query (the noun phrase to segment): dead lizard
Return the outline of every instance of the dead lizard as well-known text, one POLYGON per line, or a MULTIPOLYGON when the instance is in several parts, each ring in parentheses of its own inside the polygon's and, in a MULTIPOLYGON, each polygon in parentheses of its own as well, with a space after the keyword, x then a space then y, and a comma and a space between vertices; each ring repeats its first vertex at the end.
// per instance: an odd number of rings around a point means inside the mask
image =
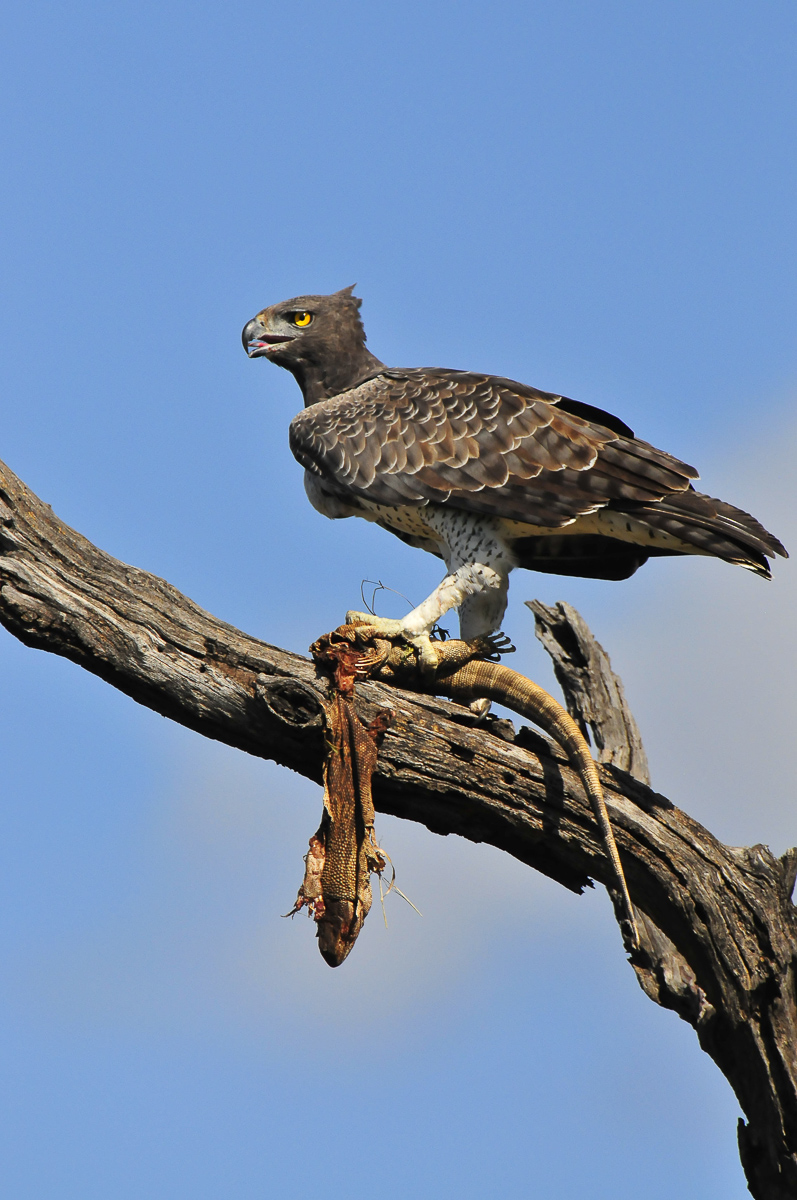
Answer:
POLYGON ((293 912, 307 906, 316 919, 320 951, 329 965, 338 966, 347 956, 371 906, 370 872, 383 870, 386 862, 375 840, 370 781, 376 762, 376 737, 388 725, 384 715, 367 728, 359 720, 351 702, 355 680, 370 678, 415 690, 445 695, 464 704, 484 698, 501 704, 538 725, 564 749, 580 777, 595 816, 620 895, 626 935, 632 947, 640 945, 636 920, 606 807, 598 771, 582 732, 567 711, 539 685, 495 660, 509 645, 500 635, 432 642, 437 664, 430 672, 428 653, 420 663, 415 648, 399 635, 393 638, 364 622, 346 624, 319 639, 310 649, 316 662, 334 670, 335 692, 326 707, 329 749, 325 767, 325 807, 321 826, 310 842, 305 877, 293 912))
POLYGON ((487 699, 501 704, 536 724, 563 748, 580 777, 600 830, 604 846, 615 876, 632 944, 638 946, 638 931, 634 911, 605 803, 601 782, 588 745, 577 723, 557 701, 533 681, 497 661, 510 644, 502 635, 490 635, 465 641, 457 639, 431 642, 438 661, 433 678, 424 677, 426 673, 419 669, 413 652, 402 637, 391 639, 364 623, 341 626, 333 635, 363 648, 364 654, 356 669, 358 676, 374 678, 400 686, 444 695, 467 705, 474 700, 487 699))

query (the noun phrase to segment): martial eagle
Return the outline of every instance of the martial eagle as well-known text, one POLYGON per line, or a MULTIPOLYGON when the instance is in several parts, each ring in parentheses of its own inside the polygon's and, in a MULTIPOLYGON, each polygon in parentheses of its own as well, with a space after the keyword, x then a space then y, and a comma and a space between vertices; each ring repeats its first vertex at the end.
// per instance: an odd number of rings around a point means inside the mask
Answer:
POLYGON ((516 567, 563 575, 619 580, 630 577, 648 558, 688 554, 715 556, 769 578, 768 557, 787 554, 780 542, 746 512, 696 491, 691 482, 699 476, 693 467, 639 439, 625 423, 601 409, 500 377, 443 368, 389 368, 368 351, 357 299, 351 287, 330 295, 303 295, 263 309, 244 327, 242 340, 249 358, 265 357, 292 372, 303 393, 306 408, 290 423, 290 449, 304 468, 307 495, 317 511, 333 519, 357 515, 380 525, 410 544, 443 558, 448 574, 432 595, 400 621, 380 621, 386 632, 401 633, 421 644, 444 612, 458 607, 463 639, 498 631, 506 606, 509 572, 516 567))

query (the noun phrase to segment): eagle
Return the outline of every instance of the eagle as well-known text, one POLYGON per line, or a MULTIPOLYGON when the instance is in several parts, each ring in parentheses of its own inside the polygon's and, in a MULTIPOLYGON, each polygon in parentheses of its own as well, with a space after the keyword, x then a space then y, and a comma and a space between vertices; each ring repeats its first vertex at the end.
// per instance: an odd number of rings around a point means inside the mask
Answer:
POLYGON ((312 506, 331 519, 359 516, 386 529, 405 542, 444 559, 446 577, 424 602, 399 620, 364 618, 388 634, 404 636, 422 652, 436 623, 451 609, 459 609, 461 637, 469 639, 498 632, 506 608, 509 572, 518 567, 546 573, 612 580, 627 579, 651 558, 690 555, 718 557, 769 579, 769 558, 788 555, 781 543, 747 512, 695 490, 696 469, 635 436, 627 424, 599 408, 495 375, 441 368, 389 368, 369 351, 353 286, 329 295, 303 295, 266 307, 244 326, 242 341, 249 358, 266 358, 293 373, 306 405, 290 424, 290 448, 305 471, 305 488, 312 506))

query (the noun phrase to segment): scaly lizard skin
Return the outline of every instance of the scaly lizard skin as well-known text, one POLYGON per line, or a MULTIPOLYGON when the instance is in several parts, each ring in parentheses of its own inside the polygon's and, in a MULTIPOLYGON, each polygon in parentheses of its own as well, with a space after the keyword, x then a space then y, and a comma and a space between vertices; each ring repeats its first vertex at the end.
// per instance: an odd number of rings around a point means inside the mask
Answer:
POLYGON ((338 967, 350 953, 372 904, 370 874, 383 872, 387 861, 377 844, 374 829, 374 808, 371 793, 371 777, 377 761, 377 741, 391 719, 389 711, 382 711, 368 727, 361 721, 352 703, 356 666, 363 655, 346 642, 321 640, 313 647, 316 660, 334 668, 335 694, 324 704, 327 748, 324 765, 324 810, 319 828, 310 840, 304 879, 290 916, 305 907, 315 920, 320 953, 329 966, 338 967))
POLYGON ((594 813, 621 898, 629 943, 636 948, 639 943, 637 923, 608 814, 599 775, 588 745, 578 725, 558 702, 534 682, 496 661, 501 652, 508 648, 508 642, 499 635, 463 640, 435 641, 431 643, 437 658, 436 668, 431 678, 428 662, 419 663, 415 648, 399 636, 392 638, 366 623, 343 625, 310 648, 315 656, 326 646, 344 643, 360 651, 360 657, 351 663, 357 677, 378 679, 395 685, 445 695, 464 704, 480 699, 494 700, 538 725, 564 749, 579 775, 594 813))

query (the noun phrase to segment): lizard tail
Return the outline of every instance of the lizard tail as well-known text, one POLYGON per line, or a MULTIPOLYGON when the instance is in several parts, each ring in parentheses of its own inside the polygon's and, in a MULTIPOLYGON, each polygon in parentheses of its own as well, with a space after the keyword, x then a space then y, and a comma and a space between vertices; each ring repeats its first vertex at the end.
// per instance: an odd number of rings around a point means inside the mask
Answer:
POLYGON ((615 839, 607 811, 600 779, 588 745, 578 725, 562 706, 540 686, 517 672, 505 666, 481 660, 473 660, 438 681, 435 689, 458 701, 467 702, 475 698, 488 698, 502 704, 537 724, 565 750, 579 774, 599 827, 607 856, 612 866, 634 947, 639 947, 639 936, 635 913, 629 894, 615 839))

